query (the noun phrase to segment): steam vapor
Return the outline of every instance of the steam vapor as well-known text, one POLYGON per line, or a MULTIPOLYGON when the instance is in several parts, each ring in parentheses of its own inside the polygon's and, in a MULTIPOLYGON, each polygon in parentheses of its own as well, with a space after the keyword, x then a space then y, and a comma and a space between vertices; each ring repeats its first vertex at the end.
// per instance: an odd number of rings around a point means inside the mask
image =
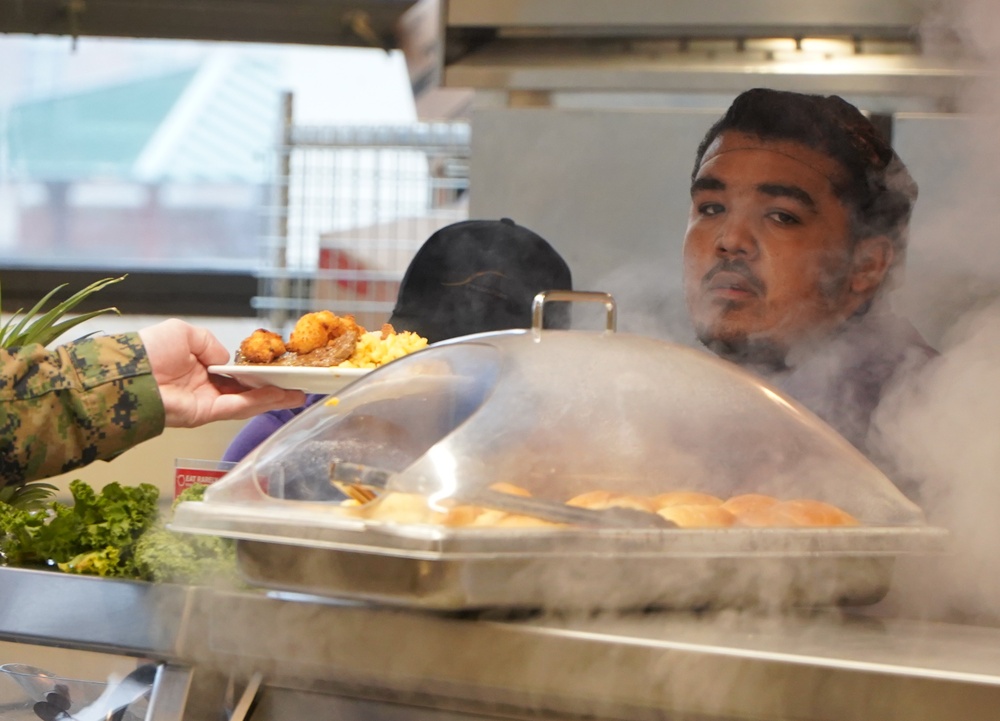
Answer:
MULTIPOLYGON (((922 503, 931 524, 949 529, 953 544, 948 554, 935 560, 901 564, 890 601, 908 615, 987 623, 1000 621, 1000 574, 996 573, 995 552, 1000 546, 1000 261, 996 191, 1000 183, 1000 78, 984 76, 964 89, 957 108, 968 128, 952 157, 964 159, 947 171, 945 196, 950 202, 914 232, 924 234, 923 269, 915 268, 908 285, 918 280, 916 291, 936 301, 936 322, 945 328, 938 346, 943 355, 925 369, 915 383, 888 396, 879 408, 874 422, 884 447, 905 475, 923 483, 922 503)), ((946 3, 939 18, 952 18, 923 29, 926 39, 949 33, 986 68, 997 68, 1000 61, 1000 7, 990 0, 946 3)))

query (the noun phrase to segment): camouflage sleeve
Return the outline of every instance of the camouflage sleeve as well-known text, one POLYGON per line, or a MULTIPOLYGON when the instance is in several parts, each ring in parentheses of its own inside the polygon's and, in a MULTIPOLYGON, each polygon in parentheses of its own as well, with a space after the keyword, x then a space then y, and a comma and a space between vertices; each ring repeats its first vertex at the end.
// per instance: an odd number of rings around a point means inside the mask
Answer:
POLYGON ((162 432, 165 420, 164 410, 145 350, 136 332, 71 342, 50 351, 38 345, 0 350, 0 486, 53 476, 100 459, 107 460, 129 448, 162 432))

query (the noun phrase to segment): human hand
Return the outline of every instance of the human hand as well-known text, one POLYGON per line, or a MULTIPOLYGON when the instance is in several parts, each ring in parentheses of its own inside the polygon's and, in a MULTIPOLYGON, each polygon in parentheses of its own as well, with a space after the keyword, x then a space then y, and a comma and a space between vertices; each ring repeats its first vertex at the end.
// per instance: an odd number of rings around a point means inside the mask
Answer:
POLYGON ((297 407, 305 404, 305 394, 299 391, 267 387, 251 390, 231 379, 210 375, 207 370, 208 365, 228 363, 231 354, 207 329, 194 326, 178 319, 170 319, 138 331, 145 347, 166 413, 166 426, 171 427, 196 427, 213 421, 245 419, 270 410, 297 407))

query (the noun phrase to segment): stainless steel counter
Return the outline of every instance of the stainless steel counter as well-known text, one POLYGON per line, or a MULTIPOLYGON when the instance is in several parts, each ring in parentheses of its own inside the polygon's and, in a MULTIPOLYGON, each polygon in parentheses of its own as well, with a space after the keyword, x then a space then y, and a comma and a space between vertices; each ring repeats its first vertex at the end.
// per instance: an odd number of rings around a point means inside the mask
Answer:
POLYGON ((297 714, 358 714, 370 718, 459 718, 774 719, 914 721, 996 719, 1000 708, 1000 629, 889 619, 836 611, 764 616, 732 611, 711 614, 667 613, 604 616, 460 617, 334 602, 312 597, 162 586, 0 568, 0 639, 148 657, 164 661, 166 684, 150 707, 149 719, 205 718, 204 683, 199 704, 183 702, 199 680, 263 678, 251 718, 290 718, 297 714))

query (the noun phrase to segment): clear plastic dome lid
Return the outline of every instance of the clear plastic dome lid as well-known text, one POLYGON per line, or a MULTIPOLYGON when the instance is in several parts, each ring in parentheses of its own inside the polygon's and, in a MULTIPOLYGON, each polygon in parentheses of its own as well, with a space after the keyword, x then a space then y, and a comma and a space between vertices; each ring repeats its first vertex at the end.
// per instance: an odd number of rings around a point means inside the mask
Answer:
POLYGON ((281 428, 207 492, 206 501, 289 504, 388 507, 389 497, 422 499, 432 512, 382 516, 400 523, 440 522, 449 510, 479 504, 490 509, 497 490, 528 500, 520 515, 532 516, 530 505, 588 507, 583 498, 662 498, 679 492, 723 499, 763 496, 781 500, 809 499, 834 505, 865 526, 922 524, 922 514, 875 465, 812 413, 746 371, 697 349, 632 334, 532 329, 470 336, 439 344, 387 364, 307 410, 281 428), (359 498, 350 489, 368 486, 372 492, 359 498))

